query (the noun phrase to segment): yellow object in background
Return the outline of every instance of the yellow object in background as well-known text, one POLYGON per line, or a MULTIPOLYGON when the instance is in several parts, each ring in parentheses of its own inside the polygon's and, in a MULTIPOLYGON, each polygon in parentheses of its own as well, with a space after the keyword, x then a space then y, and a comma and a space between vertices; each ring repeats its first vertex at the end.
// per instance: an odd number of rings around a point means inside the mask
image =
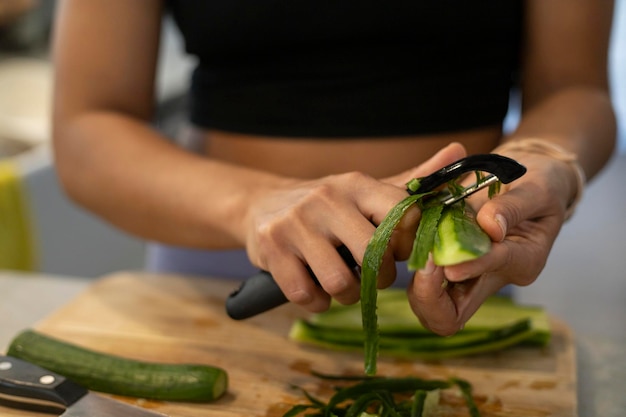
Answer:
POLYGON ((35 258, 30 220, 29 208, 18 167, 10 161, 0 161, 0 269, 32 271, 35 266, 35 258))

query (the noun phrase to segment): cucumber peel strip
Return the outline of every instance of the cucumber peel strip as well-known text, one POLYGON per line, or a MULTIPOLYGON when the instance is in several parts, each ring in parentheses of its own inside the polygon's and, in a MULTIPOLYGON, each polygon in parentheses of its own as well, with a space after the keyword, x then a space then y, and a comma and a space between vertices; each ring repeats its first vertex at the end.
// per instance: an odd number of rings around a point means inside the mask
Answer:
POLYGON ((353 381, 351 385, 341 384, 335 388, 335 393, 331 395, 327 402, 316 399, 299 387, 293 387, 302 391, 310 402, 295 404, 282 417, 292 417, 303 415, 313 417, 335 417, 339 416, 348 417, 421 417, 439 415, 443 409, 438 408, 442 391, 452 389, 458 391, 464 399, 466 407, 471 417, 479 417, 480 413, 472 395, 472 385, 464 379, 457 378, 443 379, 425 379, 413 376, 397 377, 347 377, 340 375, 327 375, 317 374, 322 379, 353 381))
POLYGON ((378 352, 378 329, 376 307, 377 309, 377 279, 384 254, 387 248, 393 232, 407 210, 427 193, 408 196, 396 205, 391 210, 376 229, 365 251, 361 274, 361 288, 360 292, 362 319, 362 325, 365 333, 364 352, 365 356, 364 360, 365 374, 370 375, 375 375, 377 369, 376 365, 378 352))
MULTIPOLYGON (((360 294, 361 304, 362 327, 365 334, 364 349, 364 368, 366 375, 375 375, 377 370, 377 360, 379 345, 377 310, 377 280, 383 257, 395 228, 402 218, 409 207, 434 192, 410 195, 394 206, 376 229, 365 251, 361 274, 361 290, 360 294)), ((427 261, 428 255, 434 247, 436 243, 438 223, 444 209, 449 208, 436 203, 425 208, 422 205, 423 213, 426 213, 425 226, 420 222, 409 261, 410 269, 418 269, 424 266, 427 261), (417 242, 420 238, 425 240, 425 243, 417 242), (431 207, 441 207, 436 209, 431 207)), ((462 187, 454 180, 447 183, 450 194, 457 195, 462 191, 462 187)), ((419 189, 420 179, 412 179, 406 185, 409 190, 414 192, 419 189)), ((489 186, 489 195, 490 199, 499 189, 499 180, 496 186, 489 186)), ((464 210, 465 201, 461 200, 458 204, 464 210)), ((476 172, 477 179, 481 178, 481 172, 476 172)))
POLYGON ((428 256, 434 247, 438 224, 444 208, 443 204, 438 204, 426 208, 423 210, 411 253, 407 265, 410 270, 418 270, 424 268, 428 259, 428 256))

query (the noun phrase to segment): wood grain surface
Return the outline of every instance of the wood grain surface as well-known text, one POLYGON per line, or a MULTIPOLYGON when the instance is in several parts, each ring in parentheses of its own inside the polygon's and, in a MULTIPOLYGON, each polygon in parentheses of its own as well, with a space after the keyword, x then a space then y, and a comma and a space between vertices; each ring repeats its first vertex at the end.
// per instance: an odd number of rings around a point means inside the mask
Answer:
MULTIPOLYGON (((36 328, 42 332, 95 350, 142 360, 181 363, 204 363, 219 366, 227 370, 230 381, 228 393, 216 402, 207 404, 171 403, 116 397, 121 400, 176 417, 227 417, 244 416, 279 417, 293 404, 305 401, 300 391, 292 387, 298 386, 320 397, 330 396, 333 383, 312 376, 311 371, 334 374, 363 374, 363 358, 361 354, 329 351, 300 345, 288 339, 288 332, 294 318, 307 313, 292 305, 285 305, 255 318, 244 321, 233 321, 224 312, 224 299, 239 285, 232 281, 124 272, 101 278, 71 302, 38 324, 36 328)), ((549 347, 544 349, 519 347, 493 354, 432 362, 379 358, 379 374, 387 376, 417 376, 425 378, 461 377, 472 383, 483 417, 577 417, 575 350, 572 333, 565 322, 552 318, 553 337, 549 347)), ((445 416, 468 416, 462 399, 455 390, 445 391, 441 400, 445 416)), ((0 416, 20 417, 37 415, 0 406, 0 416)))

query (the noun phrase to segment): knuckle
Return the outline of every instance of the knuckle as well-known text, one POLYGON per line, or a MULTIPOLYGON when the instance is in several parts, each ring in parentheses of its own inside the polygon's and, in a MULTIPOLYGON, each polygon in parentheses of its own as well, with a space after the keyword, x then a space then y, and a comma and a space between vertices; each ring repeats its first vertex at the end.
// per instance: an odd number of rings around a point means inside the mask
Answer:
POLYGON ((325 291, 330 295, 334 297, 340 296, 350 290, 352 286, 351 284, 352 278, 341 272, 338 271, 325 275, 322 285, 325 291))
POLYGON ((312 200, 315 202, 319 201, 324 202, 333 201, 335 193, 336 193, 335 188, 332 183, 328 182, 321 182, 310 190, 310 191, 305 198, 305 204, 309 204, 311 201, 306 200, 312 200))
POLYGON ((300 305, 305 305, 309 304, 313 301, 313 297, 311 293, 304 289, 298 288, 286 291, 285 295, 288 300, 293 303, 300 305))
POLYGON ((351 171, 341 174, 338 175, 338 176, 342 182, 353 183, 357 184, 362 182, 363 181, 369 181, 371 177, 368 175, 360 171, 351 171))

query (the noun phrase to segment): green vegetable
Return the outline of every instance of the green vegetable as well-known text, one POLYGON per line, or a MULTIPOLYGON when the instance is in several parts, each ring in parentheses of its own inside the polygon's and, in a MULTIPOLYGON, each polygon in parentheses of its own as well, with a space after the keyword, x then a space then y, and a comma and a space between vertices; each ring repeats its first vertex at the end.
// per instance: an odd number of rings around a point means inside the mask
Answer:
POLYGON ((421 390, 416 390, 413 399, 411 411, 410 416, 413 417, 422 417, 425 406, 427 395, 427 391, 421 390))
POLYGON ((489 252, 491 245, 491 240, 487 234, 481 229, 475 219, 475 214, 469 205, 461 201, 450 206, 446 206, 443 210, 437 228, 437 232, 434 239, 433 254, 433 260, 436 265, 444 266, 456 264, 477 258, 489 252))
POLYGON ((407 264, 410 270, 417 270, 423 268, 426 263, 430 252, 434 246, 437 233, 437 229, 444 206, 440 204, 426 208, 423 210, 410 257, 407 264))
POLYGON ((64 376, 88 389, 118 395, 168 401, 207 402, 217 399, 226 392, 228 384, 227 374, 222 368, 197 364, 165 364, 139 361, 97 352, 50 337, 33 330, 25 330, 11 342, 7 354, 27 361, 64 376))
POLYGON ((466 401, 470 413, 470 417, 480 417, 480 413, 476 405, 473 400, 472 393, 473 390, 471 384, 464 380, 456 378, 454 378, 453 381, 459 387, 462 394, 466 401))
POLYGON ((376 229, 365 251, 361 274, 361 282, 360 303, 362 311, 362 325, 366 335, 364 346, 365 354, 365 373, 373 376, 376 372, 376 364, 378 352, 378 337, 376 309, 377 299, 377 279, 382 262, 382 258, 390 240, 393 231, 407 210, 418 200, 424 196, 422 194, 408 196, 394 207, 376 229))
MULTIPOLYGON (((406 301, 406 293, 402 290, 395 287, 378 292, 378 343, 379 352, 389 356, 418 358, 431 360, 469 355, 495 351, 519 344, 546 345, 550 338, 550 326, 547 313, 540 307, 515 304, 509 297, 492 296, 483 303, 461 331, 452 336, 442 337, 434 334, 420 324, 406 301)), ((297 341, 330 349, 358 351, 362 350, 365 336, 362 330, 360 305, 344 306, 334 302, 328 311, 313 315, 306 319, 294 322, 290 332, 290 338, 297 341)))
MULTIPOLYGON (((533 323, 533 328, 542 332, 549 332, 546 312, 539 306, 524 305, 514 302, 511 298, 503 296, 492 296, 485 301, 466 324, 461 332, 488 330, 508 325, 525 318, 530 318, 533 323)), ((378 292, 378 315, 379 333, 384 334, 391 334, 411 336, 432 335, 430 331, 421 325, 415 316, 407 302, 405 290, 400 288, 389 288, 378 292)), ((309 316, 307 320, 314 324, 325 327, 351 331, 362 331, 359 303, 345 306, 334 301, 326 312, 309 316)))
MULTIPOLYGON (((450 380, 428 379, 413 377, 366 377, 359 378, 351 385, 342 385, 336 388, 336 392, 325 402, 310 395, 302 390, 309 402, 305 404, 294 405, 283 417, 294 417, 304 413, 311 417, 332 417, 336 416, 353 417, 376 416, 412 417, 420 417, 426 415, 439 415, 436 410, 439 406, 440 391, 450 389, 457 389, 461 392, 472 417, 480 415, 471 393, 471 385, 467 381, 455 378, 450 380)), ((355 381, 355 377, 327 376, 317 374, 323 378, 338 380, 355 381)))
MULTIPOLYGON (((448 265, 476 258, 488 252, 491 246, 490 238, 478 225, 473 214, 462 200, 449 206, 444 206, 436 196, 430 201, 421 205, 423 217, 418 228, 411 255, 408 263, 410 269, 421 269, 428 259, 428 254, 432 251, 435 264, 448 265)), ((364 347, 364 367, 366 375, 375 375, 379 343, 377 315, 377 280, 383 256, 389 243, 392 232, 409 208, 430 193, 409 195, 391 210, 376 229, 365 251, 361 274, 361 311, 363 331, 365 332, 364 347)), ((453 181, 448 184, 448 191, 453 195, 457 195, 463 191, 461 186, 453 181)), ((413 192, 419 190, 420 179, 413 179, 407 183, 407 188, 413 192)), ((490 196, 497 191, 497 187, 492 185, 489 190, 490 196)), ((479 179, 480 173, 475 173, 479 179)))
MULTIPOLYGON (((434 335, 411 338, 406 336, 399 337, 379 335, 379 352, 389 356, 417 358, 431 360, 449 358, 496 351, 519 344, 529 339, 533 333, 530 320, 522 320, 509 326, 489 331, 477 332, 468 332, 445 338, 434 335)), ((346 332, 341 330, 321 328, 310 324, 302 319, 294 323, 290 335, 292 339, 321 347, 330 348, 336 350, 346 350, 361 351, 364 340, 364 336, 359 332, 346 332)))

